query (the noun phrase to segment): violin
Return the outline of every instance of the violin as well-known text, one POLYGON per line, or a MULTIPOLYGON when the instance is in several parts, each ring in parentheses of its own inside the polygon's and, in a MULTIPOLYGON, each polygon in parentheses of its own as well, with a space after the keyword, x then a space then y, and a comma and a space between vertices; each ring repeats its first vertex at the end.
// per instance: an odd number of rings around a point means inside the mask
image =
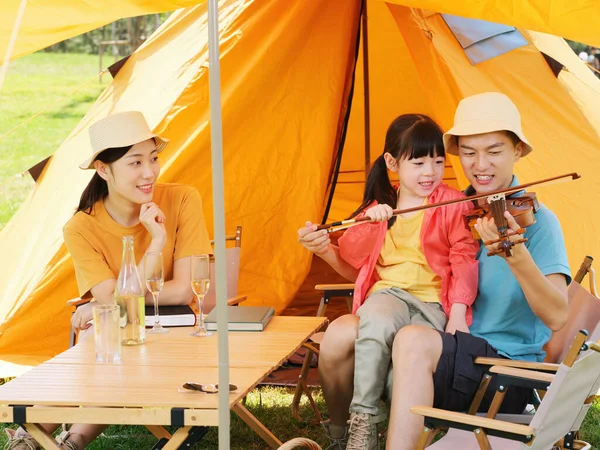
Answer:
MULTIPOLYGON (((540 208, 534 193, 525 193, 520 196, 510 197, 510 195, 522 191, 527 187, 559 181, 567 179, 576 180, 582 176, 575 172, 507 188, 454 200, 420 206, 401 210, 397 209, 393 210, 393 216, 427 209, 431 209, 469 201, 475 201, 481 199, 487 199, 488 205, 476 206, 475 210, 469 212, 465 218, 465 223, 472 231, 474 238, 480 238, 474 226, 478 218, 486 217, 489 213, 494 219, 501 238, 492 242, 485 242, 486 245, 497 242, 501 243, 498 251, 487 255, 490 256, 504 252, 508 256, 510 256, 510 248, 518 243, 525 242, 525 238, 515 241, 509 238, 516 233, 510 230, 503 212, 508 210, 520 226, 519 234, 523 234, 526 227, 535 223, 535 212, 540 208), (505 195, 509 195, 508 200, 505 195)), ((326 230, 330 233, 371 221, 370 217, 365 216, 319 225, 316 230, 326 230)))
POLYGON ((476 205, 476 208, 464 214, 465 225, 470 229, 475 240, 480 240, 481 238, 475 227, 478 219, 486 218, 493 218, 498 229, 499 239, 492 241, 483 242, 486 246, 495 243, 499 243, 498 249, 493 252, 488 252, 488 256, 504 253, 507 257, 511 255, 510 249, 516 244, 526 242, 526 238, 511 240, 510 236, 517 234, 522 235, 527 227, 533 225, 536 221, 534 214, 538 211, 539 205, 535 193, 525 193, 517 197, 506 196, 502 193, 491 195, 487 198, 487 203, 476 205), (515 231, 509 230, 507 221, 503 214, 507 210, 513 217, 520 228, 515 231))

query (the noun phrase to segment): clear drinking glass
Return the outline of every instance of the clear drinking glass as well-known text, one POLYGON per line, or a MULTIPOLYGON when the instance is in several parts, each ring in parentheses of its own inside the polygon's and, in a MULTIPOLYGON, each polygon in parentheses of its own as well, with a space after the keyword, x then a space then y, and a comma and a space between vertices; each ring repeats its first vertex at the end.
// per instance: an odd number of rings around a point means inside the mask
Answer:
POLYGON ((144 267, 145 280, 148 291, 152 292, 154 308, 154 324, 152 329, 147 331, 147 333, 165 333, 169 331, 167 328, 162 327, 159 316, 158 299, 159 295, 163 288, 164 282, 164 267, 162 253, 158 252, 150 252, 145 254, 144 267))
POLYGON ((206 254, 202 255, 191 255, 191 283, 192 289, 197 298, 198 308, 197 326, 192 334, 193 336, 204 337, 212 335, 212 333, 206 331, 206 328, 204 323, 203 304, 204 297, 208 291, 210 286, 210 259, 209 255, 206 254))
POLYGON ((115 304, 102 305, 94 303, 92 309, 93 317, 96 361, 106 363, 118 363, 121 359, 121 339, 120 316, 120 306, 115 304))

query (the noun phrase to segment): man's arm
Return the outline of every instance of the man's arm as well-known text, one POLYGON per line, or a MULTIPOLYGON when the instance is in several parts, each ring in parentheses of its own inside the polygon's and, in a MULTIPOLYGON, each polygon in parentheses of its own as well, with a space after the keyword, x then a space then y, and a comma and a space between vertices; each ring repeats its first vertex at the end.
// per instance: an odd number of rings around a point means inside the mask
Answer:
POLYGON ((359 271, 353 267, 342 258, 339 253, 339 248, 331 243, 329 235, 326 230, 316 230, 317 226, 308 221, 305 227, 298 230, 298 241, 307 249, 321 258, 326 262, 339 274, 351 282, 355 282, 357 276, 359 271))
POLYGON ((553 331, 557 331, 563 327, 567 321, 568 313, 567 283, 564 275, 555 273, 544 276, 535 263, 530 253, 524 245, 518 245, 513 248, 512 256, 506 259, 510 268, 522 289, 529 305, 534 313, 538 317, 553 331))
MULTIPOLYGON (((567 281, 565 275, 558 273, 545 275, 540 271, 527 247, 521 243, 511 248, 512 256, 505 258, 508 265, 522 289, 528 303, 534 314, 542 320, 547 327, 554 331, 561 329, 567 321, 568 313, 567 281)), ((493 219, 484 218, 477 221, 476 228, 484 242, 498 240, 498 235, 493 219)), ((520 228, 512 216, 506 211, 505 215, 510 229, 515 231, 520 228)), ((486 246, 489 251, 495 251, 499 244, 492 244, 486 246)), ((520 235, 514 235, 512 239, 519 239, 520 235)))

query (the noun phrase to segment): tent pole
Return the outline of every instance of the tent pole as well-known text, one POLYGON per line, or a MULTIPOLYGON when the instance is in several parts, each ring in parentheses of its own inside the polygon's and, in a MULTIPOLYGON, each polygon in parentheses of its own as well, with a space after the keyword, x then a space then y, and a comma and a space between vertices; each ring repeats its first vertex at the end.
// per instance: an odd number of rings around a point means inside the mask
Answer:
POLYGON ((342 161, 348 126, 353 104, 356 83, 356 70, 359 57, 362 35, 362 11, 366 1, 362 0, 361 7, 360 16, 357 23, 358 29, 356 36, 354 59, 351 80, 351 84, 347 101, 347 106, 343 122, 342 130, 339 141, 337 151, 334 168, 329 178, 328 198, 327 202, 321 223, 326 223, 334 196, 338 178, 340 166, 342 161))
POLYGON ((368 47, 368 21, 367 6, 368 0, 363 0, 362 17, 363 58, 363 65, 364 105, 364 126, 365 148, 365 184, 370 168, 370 163, 371 159, 370 150, 370 107, 369 84, 369 70, 368 47))
POLYGON ((0 66, 0 91, 1 89, 7 73, 9 64, 16 42, 18 34, 23 18, 27 2, 27 0, 21 0, 19 8, 15 20, 9 42, 7 47, 2 66, 0 66))
MULTIPOLYGON (((212 167, 214 233, 215 243, 216 293, 218 341, 218 357, 219 363, 218 378, 220 387, 229 386, 229 360, 226 276, 225 231, 224 201, 223 148, 221 99, 219 42, 218 27, 218 0, 209 0, 208 5, 209 76, 211 148, 212 167)), ((218 432, 219 450, 230 450, 230 429, 229 388, 219 389, 218 398, 218 432)))

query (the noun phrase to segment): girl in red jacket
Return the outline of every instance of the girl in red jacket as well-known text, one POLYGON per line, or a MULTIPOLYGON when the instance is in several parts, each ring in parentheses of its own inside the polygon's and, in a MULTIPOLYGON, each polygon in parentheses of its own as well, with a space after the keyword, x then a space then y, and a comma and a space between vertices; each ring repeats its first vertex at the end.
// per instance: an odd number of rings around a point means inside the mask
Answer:
POLYGON ((387 131, 384 152, 375 162, 367 179, 363 202, 352 216, 368 216, 372 221, 349 228, 339 240, 339 258, 358 271, 355 288, 353 310, 360 319, 358 339, 355 344, 355 363, 354 392, 351 408, 348 449, 376 449, 377 439, 376 424, 384 419, 378 408, 391 358, 391 346, 398 329, 409 324, 420 324, 453 333, 458 330, 467 333, 471 317, 471 305, 476 297, 478 274, 476 256, 478 246, 463 219, 463 214, 472 207, 471 201, 392 217, 392 209, 405 209, 465 197, 462 193, 442 183, 445 161, 442 130, 430 117, 418 114, 406 114, 394 120, 387 131), (399 185, 392 186, 387 170, 398 174, 399 185))

